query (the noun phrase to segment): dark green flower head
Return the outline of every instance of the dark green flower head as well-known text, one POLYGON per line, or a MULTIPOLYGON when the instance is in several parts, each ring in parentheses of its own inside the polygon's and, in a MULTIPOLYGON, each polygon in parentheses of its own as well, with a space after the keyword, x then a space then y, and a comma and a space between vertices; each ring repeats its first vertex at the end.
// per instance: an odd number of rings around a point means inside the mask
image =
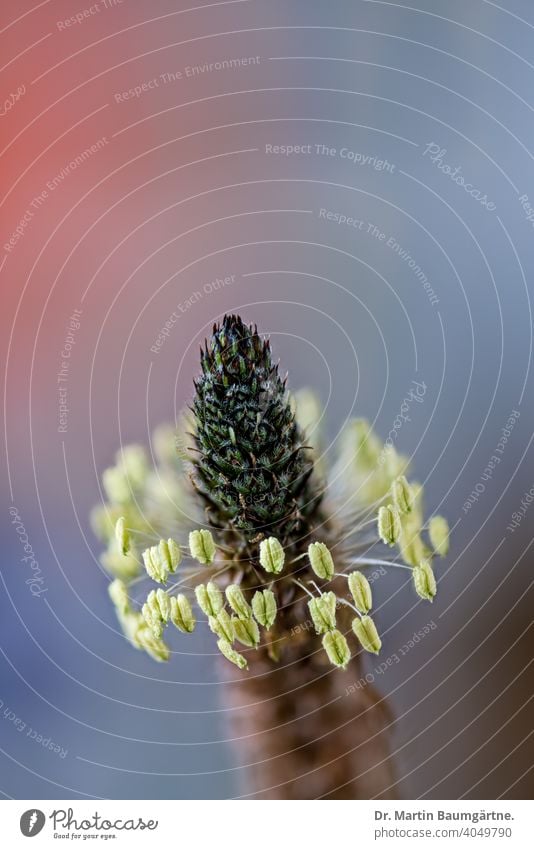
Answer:
POLYGON ((207 505, 210 522, 216 527, 233 529, 249 542, 273 533, 287 543, 292 536, 301 532, 306 515, 317 505, 317 493, 313 493, 310 482, 313 464, 304 445, 285 387, 272 360, 269 340, 260 337, 255 326, 246 326, 239 316, 229 315, 213 328, 213 335, 201 353, 202 375, 195 384, 196 394, 193 406, 197 426, 196 437, 197 453, 194 459, 196 485, 207 505))

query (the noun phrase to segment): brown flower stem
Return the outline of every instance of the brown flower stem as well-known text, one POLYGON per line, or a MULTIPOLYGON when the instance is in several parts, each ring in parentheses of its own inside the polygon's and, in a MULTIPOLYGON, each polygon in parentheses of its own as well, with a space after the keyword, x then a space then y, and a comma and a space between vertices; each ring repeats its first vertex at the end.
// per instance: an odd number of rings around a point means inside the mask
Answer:
POLYGON ((256 799, 345 799, 396 798, 394 773, 390 757, 387 730, 391 717, 375 690, 370 685, 356 686, 361 674, 359 657, 353 658, 346 671, 331 668, 318 646, 314 651, 308 639, 284 651, 284 662, 274 666, 264 652, 248 653, 250 668, 236 679, 225 665, 224 697, 231 710, 231 728, 240 759, 241 795, 256 799))

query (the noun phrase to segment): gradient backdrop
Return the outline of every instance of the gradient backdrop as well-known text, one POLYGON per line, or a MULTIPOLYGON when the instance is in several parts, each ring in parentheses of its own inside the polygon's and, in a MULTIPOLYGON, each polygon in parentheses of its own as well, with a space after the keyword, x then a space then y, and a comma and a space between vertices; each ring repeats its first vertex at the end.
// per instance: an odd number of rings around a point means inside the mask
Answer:
POLYGON ((321 393, 331 442, 348 414, 366 415, 385 439, 414 380, 425 384, 423 404, 413 404, 396 441, 427 488, 427 510, 444 512, 454 529, 451 554, 439 569, 439 594, 433 606, 418 602, 400 572, 380 579, 378 619, 388 657, 429 622, 437 626, 381 676, 371 660, 367 667, 395 710, 394 743, 404 796, 444 798, 528 797, 534 789, 532 719, 532 541, 533 433, 531 283, 534 261, 534 8, 528 0, 415 0, 410 4, 372 0, 238 0, 198 4, 189 0, 100 0, 92 5, 64 0, 3 0, 1 12, 1 344, 6 366, 0 662, 1 791, 13 798, 226 798, 246 794, 246 770, 228 740, 209 633, 173 642, 174 660, 163 667, 130 648, 118 634, 87 513, 100 498, 99 475, 121 443, 148 440, 154 425, 174 418, 191 396, 199 343, 224 311, 237 310, 268 333, 294 388, 311 384, 321 393), (19 534, 22 522, 41 571, 33 585, 19 534), (157 335, 175 310, 181 315, 159 348, 157 335), (69 358, 60 396, 58 378, 67 339, 69 358), (487 469, 512 415, 498 463, 487 469))

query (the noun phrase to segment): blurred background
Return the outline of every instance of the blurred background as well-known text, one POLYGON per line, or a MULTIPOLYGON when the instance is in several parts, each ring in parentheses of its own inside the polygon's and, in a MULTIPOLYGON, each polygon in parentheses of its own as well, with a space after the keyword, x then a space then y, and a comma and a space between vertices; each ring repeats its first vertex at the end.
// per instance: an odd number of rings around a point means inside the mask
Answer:
POLYGON ((415 0, 411 5, 381 0, 226 0, 209 3, 129 0, 4 2, 0 11, 2 184, 0 274, 5 427, 0 670, 1 792, 7 798, 230 798, 246 793, 239 751, 229 738, 210 634, 201 628, 189 639, 174 638, 172 662, 160 666, 127 645, 118 630, 88 513, 102 497, 98 478, 123 443, 150 443, 150 433, 160 422, 173 422, 191 398, 200 342, 224 312, 237 311, 269 335, 292 389, 311 385, 320 393, 331 447, 348 415, 365 415, 386 439, 415 380, 426 388, 397 433, 396 446, 411 457, 413 472, 426 485, 427 511, 444 513, 454 529, 450 556, 438 567, 439 592, 433 606, 420 602, 397 573, 381 578, 376 591, 385 657, 404 652, 384 673, 373 660, 366 667, 395 713, 393 748, 405 798, 528 798, 534 790, 532 604, 533 432, 531 287, 534 231, 534 10, 528 0, 415 0))

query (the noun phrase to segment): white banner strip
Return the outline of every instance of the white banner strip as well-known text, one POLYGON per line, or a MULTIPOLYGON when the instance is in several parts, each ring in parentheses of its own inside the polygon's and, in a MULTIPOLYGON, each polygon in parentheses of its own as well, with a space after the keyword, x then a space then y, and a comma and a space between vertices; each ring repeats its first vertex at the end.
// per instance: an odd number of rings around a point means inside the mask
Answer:
POLYGON ((234 849, 242 840, 253 849, 284 849, 288 846, 343 847, 438 847, 442 849, 468 847, 512 847, 522 849, 534 845, 530 820, 531 807, 528 801, 412 801, 386 802, 362 801, 323 802, 134 800, 128 801, 8 801, 0 804, 0 821, 3 847, 28 846, 28 839, 36 837, 35 847, 59 846, 61 840, 101 846, 103 841, 125 847, 175 846, 211 843, 219 849, 234 849))

